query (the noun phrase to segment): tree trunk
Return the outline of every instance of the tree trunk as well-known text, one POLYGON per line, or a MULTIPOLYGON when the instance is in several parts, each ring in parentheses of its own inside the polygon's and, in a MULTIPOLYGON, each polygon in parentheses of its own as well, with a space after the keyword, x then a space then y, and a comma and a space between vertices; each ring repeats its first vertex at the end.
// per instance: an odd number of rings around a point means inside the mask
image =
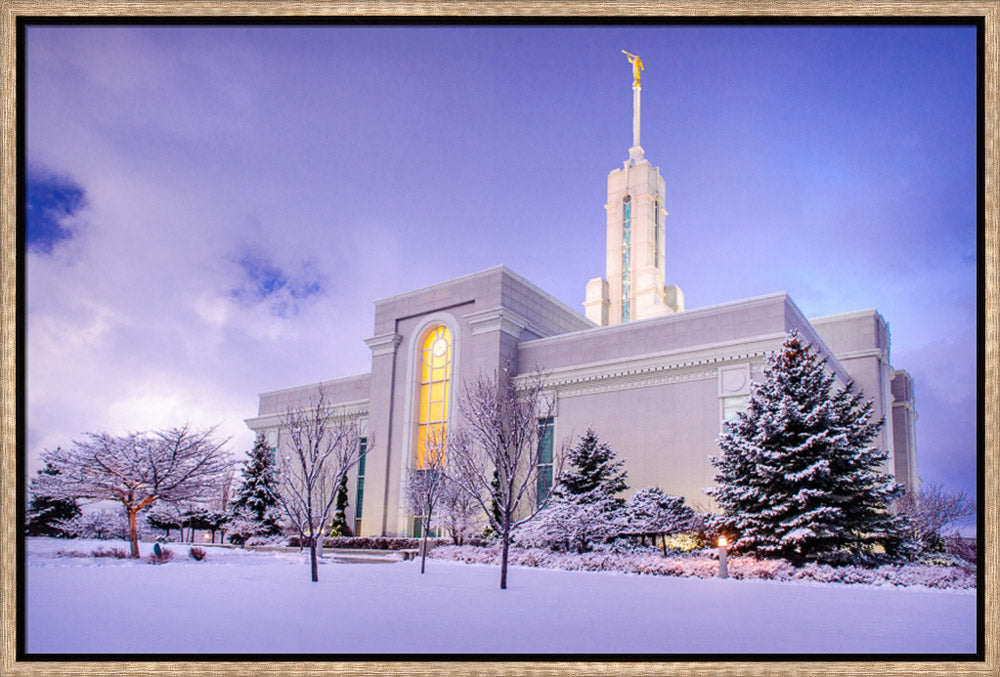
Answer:
POLYGON ((425 564, 427 553, 427 547, 429 527, 429 519, 428 522, 425 526, 424 524, 422 543, 421 552, 421 568, 420 573, 424 575, 425 568, 425 564))
POLYGON ((501 563, 500 589, 507 589, 507 579, 508 555, 510 536, 510 516, 505 511, 504 520, 501 537, 502 542, 501 563))
POLYGON ((137 511, 131 509, 127 509, 129 529, 130 547, 130 558, 139 558, 138 536, 136 518, 137 511))
POLYGON ((318 567, 317 544, 317 538, 311 538, 310 541, 311 565, 311 578, 312 582, 318 582, 318 567))
POLYGON ((664 557, 667 557, 667 549, 666 534, 661 534, 662 548, 664 557))

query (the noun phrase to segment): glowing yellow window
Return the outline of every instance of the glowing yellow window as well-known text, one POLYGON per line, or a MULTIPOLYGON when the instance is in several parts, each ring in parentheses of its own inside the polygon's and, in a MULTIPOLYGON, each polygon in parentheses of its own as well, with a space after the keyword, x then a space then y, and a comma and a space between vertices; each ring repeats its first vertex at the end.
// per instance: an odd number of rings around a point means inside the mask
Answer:
POLYGON ((436 326, 428 331, 423 340, 421 348, 421 368, 418 403, 418 419, 416 469, 425 469, 428 464, 428 448, 443 455, 448 416, 452 346, 450 331, 446 326, 436 326))

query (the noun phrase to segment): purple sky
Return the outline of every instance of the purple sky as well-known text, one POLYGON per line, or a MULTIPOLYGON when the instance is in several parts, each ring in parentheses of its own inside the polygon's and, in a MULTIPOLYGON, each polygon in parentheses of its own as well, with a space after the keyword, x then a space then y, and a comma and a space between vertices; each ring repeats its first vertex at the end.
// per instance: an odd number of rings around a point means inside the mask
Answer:
POLYGON ((972 27, 322 27, 31 27, 27 28, 27 149, 29 193, 27 276, 27 413, 29 453, 67 443, 88 430, 118 432, 180 424, 217 425, 238 452, 253 444, 242 419, 256 415, 258 392, 369 371, 374 300, 503 263, 581 312, 586 281, 604 274, 606 174, 624 162, 631 139, 631 70, 621 48, 643 57, 642 146, 666 179, 667 281, 683 288, 688 309, 785 290, 809 317, 877 307, 891 325, 893 366, 909 370, 916 381, 918 468, 923 480, 974 493, 976 467, 976 43, 972 27))

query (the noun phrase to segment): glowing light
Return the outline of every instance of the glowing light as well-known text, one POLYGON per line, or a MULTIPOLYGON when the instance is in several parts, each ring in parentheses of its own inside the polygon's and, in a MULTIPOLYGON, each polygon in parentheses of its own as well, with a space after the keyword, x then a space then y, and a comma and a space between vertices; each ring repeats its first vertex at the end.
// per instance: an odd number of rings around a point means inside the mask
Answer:
POLYGON ((725 547, 729 544, 725 535, 719 535, 718 540, 718 547, 725 547))
POLYGON ((434 327, 425 335, 421 345, 421 361, 420 382, 418 388, 416 469, 426 469, 429 460, 443 461, 444 447, 446 436, 449 411, 452 341, 451 333, 447 327, 440 325, 434 327))

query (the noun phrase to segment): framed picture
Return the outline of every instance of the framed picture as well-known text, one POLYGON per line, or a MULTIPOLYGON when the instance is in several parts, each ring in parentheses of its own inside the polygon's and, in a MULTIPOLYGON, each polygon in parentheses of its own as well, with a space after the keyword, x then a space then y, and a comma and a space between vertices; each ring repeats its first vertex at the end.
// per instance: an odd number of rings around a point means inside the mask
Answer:
POLYGON ((3 414, 4 674, 154 671, 366 674, 382 670, 468 674, 807 674, 888 672, 990 674, 996 671, 995 541, 996 51, 997 3, 792 4, 392 3, 4 3, 3 414))

